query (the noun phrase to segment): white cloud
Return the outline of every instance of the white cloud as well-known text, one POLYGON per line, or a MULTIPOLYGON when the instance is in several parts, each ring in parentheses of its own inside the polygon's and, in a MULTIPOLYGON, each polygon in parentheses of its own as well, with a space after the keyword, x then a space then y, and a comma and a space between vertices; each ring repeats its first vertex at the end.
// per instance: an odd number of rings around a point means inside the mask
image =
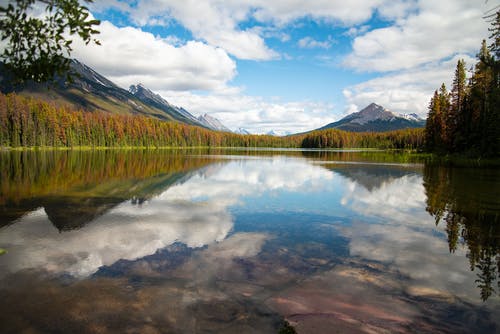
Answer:
POLYGON ((345 25, 351 25, 360 23, 369 19, 377 6, 384 2, 384 0, 355 0, 347 2, 339 0, 316 0, 306 1, 284 0, 271 1, 261 0, 249 1, 256 10, 253 15, 257 19, 263 21, 273 21, 281 25, 289 23, 300 18, 308 16, 313 18, 340 22, 345 25))
POLYGON ((390 20, 397 20, 405 17, 411 12, 415 12, 418 8, 418 0, 394 0, 392 1, 386 2, 381 5, 377 9, 378 14, 385 19, 390 20))
POLYGON ((148 0, 139 2, 136 7, 128 9, 133 20, 139 25, 158 24, 157 18, 162 16, 165 20, 170 18, 179 22, 185 27, 190 30, 194 37, 205 41, 211 45, 222 48, 233 55, 241 59, 268 60, 279 56, 265 45, 264 39, 252 30, 238 30, 238 24, 246 19, 250 8, 246 5, 237 5, 216 1, 166 1, 148 0))
POLYGON ((449 60, 425 65, 417 68, 379 77, 345 89, 342 93, 346 99, 349 106, 349 111, 356 109, 361 109, 373 102, 377 103, 395 112, 404 113, 416 113, 425 118, 428 111, 427 109, 429 101, 433 93, 444 82, 450 89, 457 61, 463 58, 468 66, 474 65, 475 60, 466 54, 462 55, 458 55, 449 60))
POLYGON ((177 42, 173 43, 171 36, 164 39, 132 27, 119 28, 106 21, 101 23, 99 39, 102 45, 85 45, 80 41, 75 41, 73 56, 79 59, 122 87, 127 88, 132 84, 140 82, 152 90, 207 90, 214 91, 227 89, 227 84, 236 74, 236 64, 223 49, 211 46, 201 42, 190 41, 181 46, 176 46, 177 42))
POLYGON ((458 53, 474 54, 479 47, 480 41, 487 36, 488 23, 482 17, 488 5, 482 2, 472 2, 468 0, 435 1, 431 0, 423 0, 418 3, 418 11, 413 12, 405 18, 399 19, 394 25, 370 31, 354 39, 352 52, 345 60, 345 65, 359 70, 370 71, 392 71, 411 68, 431 62, 438 61, 458 53))
POLYGON ((349 37, 355 37, 359 35, 361 35, 367 32, 370 28, 370 26, 368 25, 363 25, 358 27, 356 26, 351 27, 343 34, 349 37))
POLYGON ((318 41, 308 36, 303 38, 298 41, 298 46, 301 48, 307 48, 311 49, 316 48, 329 49, 332 45, 332 40, 330 35, 328 39, 329 40, 322 41, 318 41))
MULTIPOLYGON (((109 7, 114 7, 127 12, 135 23, 141 26, 146 25, 168 25, 169 20, 179 22, 192 33, 195 38, 203 40, 210 44, 222 48, 239 59, 267 60, 277 58, 278 54, 267 46, 259 29, 241 29, 241 24, 250 19, 254 19, 260 22, 277 26, 283 26, 300 18, 307 17, 312 17, 316 19, 337 22, 345 25, 349 25, 361 23, 369 19, 376 7, 387 1, 384 0, 356 0, 348 2, 337 0, 318 0, 303 2, 292 0, 267 1, 263 0, 228 1, 215 0, 201 1, 151 0, 143 0, 132 6, 124 7, 123 3, 117 2, 110 3, 109 7)), ((94 9, 100 11, 106 10, 106 6, 96 5, 94 9)))
POLYGON ((173 104, 182 106, 196 115, 207 113, 219 119, 224 125, 233 130, 243 127, 252 133, 259 134, 266 133, 271 130, 282 132, 288 131, 295 133, 314 129, 333 121, 334 117, 333 113, 334 107, 331 103, 322 102, 304 101, 285 102, 232 92, 225 94, 199 95, 188 92, 173 92, 165 91, 159 93, 173 104))

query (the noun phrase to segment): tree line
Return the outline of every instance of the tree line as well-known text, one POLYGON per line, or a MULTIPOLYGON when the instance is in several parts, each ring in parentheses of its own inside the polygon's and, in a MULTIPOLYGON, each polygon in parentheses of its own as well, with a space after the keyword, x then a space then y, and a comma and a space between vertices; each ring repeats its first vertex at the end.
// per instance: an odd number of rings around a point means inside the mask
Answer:
POLYGON ((333 129, 329 129, 283 137, 264 135, 242 135, 229 132, 212 131, 201 127, 172 122, 157 120, 146 116, 114 114, 96 111, 92 112, 73 110, 36 99, 12 94, 4 95, 0 93, 0 146, 5 147, 128 147, 192 147, 196 146, 213 147, 267 147, 298 148, 373 148, 422 149, 424 144, 424 129, 409 129, 378 133, 356 133, 333 129))
POLYGON ((451 91, 448 91, 444 83, 435 92, 430 101, 425 136, 427 150, 440 153, 457 153, 475 156, 500 156, 500 11, 497 11, 490 29, 492 43, 488 46, 485 40, 482 41, 476 64, 470 70, 470 75, 468 80, 465 60, 459 60, 456 67, 451 91))

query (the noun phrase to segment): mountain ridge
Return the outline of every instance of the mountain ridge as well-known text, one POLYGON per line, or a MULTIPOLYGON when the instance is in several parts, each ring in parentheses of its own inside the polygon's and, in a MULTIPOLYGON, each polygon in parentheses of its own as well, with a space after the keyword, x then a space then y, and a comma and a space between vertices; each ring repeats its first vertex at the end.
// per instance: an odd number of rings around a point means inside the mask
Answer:
POLYGON ((42 84, 30 82, 20 85, 14 85, 4 70, 4 65, 0 61, 0 92, 5 93, 13 92, 20 95, 36 98, 58 105, 91 112, 98 110, 111 113, 120 114, 142 115, 166 121, 175 121, 186 124, 199 126, 210 129, 220 131, 215 127, 209 126, 183 108, 172 105, 160 95, 153 92, 141 84, 131 85, 129 90, 123 89, 90 67, 76 59, 72 59, 70 65, 71 81, 67 81, 65 77, 56 77, 53 82, 42 84))
POLYGON ((224 125, 216 118, 206 113, 202 115, 201 115, 197 118, 198 122, 214 130, 219 131, 227 132, 231 132, 231 130, 224 125))
POLYGON ((332 129, 331 128, 347 131, 356 132, 364 132, 368 131, 375 132, 380 132, 411 128, 420 128, 425 126, 425 120, 422 119, 415 114, 405 114, 403 115, 397 114, 375 103, 371 103, 359 112, 351 113, 338 121, 330 123, 316 130, 332 129))
POLYGON ((177 107, 172 105, 160 95, 153 92, 139 83, 139 84, 130 86, 129 91, 133 95, 146 104, 151 105, 163 111, 169 115, 176 120, 186 124, 195 125, 206 127, 198 121, 199 120, 183 108, 177 107))

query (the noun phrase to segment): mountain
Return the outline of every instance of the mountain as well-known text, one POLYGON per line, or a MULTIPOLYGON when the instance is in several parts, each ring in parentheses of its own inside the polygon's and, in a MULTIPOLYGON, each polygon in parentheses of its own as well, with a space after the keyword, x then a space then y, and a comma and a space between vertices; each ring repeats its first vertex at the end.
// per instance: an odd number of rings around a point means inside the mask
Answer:
POLYGON ((140 82, 139 84, 130 86, 129 91, 132 94, 141 101, 150 106, 152 106, 163 111, 174 119, 180 122, 193 125, 201 125, 197 118, 184 109, 179 107, 173 106, 161 96, 144 87, 140 82))
POLYGON ((239 127, 241 128, 238 128, 238 129, 234 131, 234 133, 239 134, 246 135, 250 135, 251 133, 247 130, 243 128, 239 127))
POLYGON ((398 115, 387 109, 375 103, 372 103, 360 111, 349 115, 336 122, 331 123, 318 129, 319 130, 333 128, 348 131, 358 132, 369 131, 379 132, 410 128, 417 128, 425 126, 425 121, 415 114, 398 115))
POLYGON ((0 62, 0 91, 4 93, 14 92, 20 95, 33 97, 60 105, 68 106, 74 109, 82 109, 86 111, 100 110, 105 112, 123 114, 143 115, 163 120, 176 121, 188 124, 202 126, 195 117, 185 110, 171 105, 159 95, 155 94, 141 85, 134 86, 128 91, 120 87, 88 66, 73 58, 70 65, 73 76, 71 83, 62 78, 56 78, 54 83, 48 84, 28 83, 21 86, 13 86, 5 72, 2 64, 0 62))
POLYGON ((204 115, 200 115, 197 119, 197 121, 206 127, 210 128, 210 129, 218 131, 230 132, 232 131, 225 126, 216 118, 209 115, 205 113, 204 115))
POLYGON ((283 131, 271 130, 267 132, 266 135, 275 136, 287 136, 293 134, 289 131, 283 131))

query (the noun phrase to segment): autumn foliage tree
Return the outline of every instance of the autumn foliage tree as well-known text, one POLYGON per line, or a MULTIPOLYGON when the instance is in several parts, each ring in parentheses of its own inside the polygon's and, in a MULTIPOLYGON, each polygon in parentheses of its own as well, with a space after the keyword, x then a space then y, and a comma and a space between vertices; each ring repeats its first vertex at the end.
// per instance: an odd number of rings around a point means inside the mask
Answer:
POLYGON ((263 135, 241 135, 229 132, 212 131, 201 127, 159 120, 144 116, 111 114, 97 111, 91 112, 72 110, 35 99, 12 94, 4 95, 0 94, 0 146, 9 147, 79 147, 83 146, 98 147, 191 147, 195 146, 216 147, 275 147, 330 148, 376 148, 419 149, 423 147, 424 139, 423 129, 410 129, 377 133, 372 132, 362 133, 349 132, 333 129, 315 131, 305 134, 282 137, 263 135))

